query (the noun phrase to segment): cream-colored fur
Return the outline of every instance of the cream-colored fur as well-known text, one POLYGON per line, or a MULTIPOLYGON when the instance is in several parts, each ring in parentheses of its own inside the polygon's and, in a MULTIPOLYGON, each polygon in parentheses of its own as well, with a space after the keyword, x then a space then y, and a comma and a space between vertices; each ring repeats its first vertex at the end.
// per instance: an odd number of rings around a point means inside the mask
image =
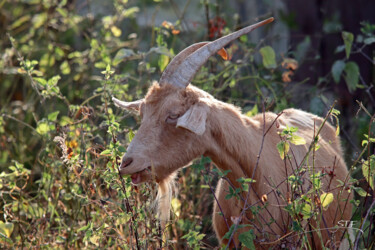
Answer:
MULTIPOLYGON (((124 157, 123 162, 131 158, 132 162, 120 170, 124 174, 140 175, 143 182, 154 179, 165 187, 169 185, 165 181, 177 170, 202 155, 208 156, 221 170, 230 170, 227 176, 228 181, 220 180, 216 190, 216 195, 225 218, 219 214, 219 204, 214 204, 213 225, 217 236, 220 241, 234 221, 252 225, 256 238, 255 243, 258 248, 267 248, 276 244, 295 244, 302 235, 290 234, 289 237, 281 238, 289 233, 293 218, 290 218, 283 208, 294 195, 287 186, 285 181, 305 159, 311 141, 324 119, 300 110, 292 109, 284 110, 280 116, 269 112, 249 118, 241 114, 240 109, 232 105, 217 100, 207 93, 191 85, 185 89, 177 88, 168 84, 161 86, 155 83, 139 106, 142 123, 124 157), (237 180, 241 177, 251 178, 253 175, 255 180, 249 195, 248 205, 263 208, 254 216, 248 208, 244 217, 238 218, 244 206, 243 200, 234 198, 226 200, 230 184, 235 188, 240 186, 237 180), (282 160, 276 146, 281 139, 279 133, 287 126, 299 127, 297 134, 306 140, 306 145, 290 145, 290 160, 282 160), (264 195, 268 196, 266 206, 259 200, 264 195), (153 171, 145 171, 151 167, 153 171), (263 140, 263 148, 260 150, 263 140)), ((307 169, 302 177, 303 187, 300 196, 312 188, 309 172, 314 167, 314 172, 333 171, 333 175, 323 176, 321 189, 309 196, 312 200, 322 192, 330 192, 334 194, 334 202, 321 213, 324 219, 311 220, 311 228, 306 225, 306 231, 315 228, 312 241, 318 249, 322 247, 316 230, 321 232, 324 246, 334 246, 330 242, 340 241, 342 232, 328 233, 327 228, 335 227, 339 220, 350 220, 351 208, 346 199, 352 198, 337 180, 346 181, 348 173, 343 157, 340 140, 335 134, 335 129, 326 122, 320 134, 318 143, 320 147, 314 154, 310 153, 306 162, 301 165, 307 169)), ((250 228, 241 228, 234 236, 231 246, 239 246, 238 234, 250 228)), ((164 202, 161 207, 161 219, 166 219, 170 214, 164 202)), ((164 196, 168 197, 169 188, 161 188, 164 196)), ((246 198, 247 192, 242 192, 242 196, 246 198)), ((227 244, 227 239, 221 242, 227 244)))

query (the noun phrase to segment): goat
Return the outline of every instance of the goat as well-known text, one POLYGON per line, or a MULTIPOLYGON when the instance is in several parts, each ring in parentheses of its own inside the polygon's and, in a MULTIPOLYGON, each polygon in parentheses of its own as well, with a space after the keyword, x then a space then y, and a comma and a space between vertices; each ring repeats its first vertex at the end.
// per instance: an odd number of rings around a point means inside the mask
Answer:
MULTIPOLYGON (((220 178, 216 190, 213 217, 213 226, 218 239, 224 244, 228 244, 232 247, 239 247, 239 235, 250 228, 239 227, 231 241, 222 238, 233 224, 252 224, 256 236, 255 243, 256 248, 269 247, 268 242, 281 241, 280 237, 288 233, 288 227, 292 223, 284 209, 292 198, 285 179, 296 171, 296 165, 300 164, 307 168, 306 155, 310 160, 309 164, 313 164, 316 172, 323 172, 324 168, 330 166, 335 173, 321 178, 323 191, 333 193, 335 201, 326 208, 322 209, 320 215, 322 217, 309 220, 311 230, 321 230, 323 242, 315 243, 317 247, 339 241, 342 234, 327 231, 341 220, 350 220, 351 210, 346 201, 352 197, 339 181, 346 183, 348 174, 339 140, 332 125, 324 124, 319 135, 319 149, 309 154, 309 145, 290 145, 290 158, 281 159, 277 146, 280 141, 280 133, 288 126, 299 127, 297 135, 311 142, 318 127, 325 122, 321 117, 296 109, 286 109, 278 115, 270 112, 265 112, 250 118, 241 114, 241 110, 233 105, 219 101, 206 92, 189 84, 195 74, 211 55, 219 51, 230 42, 262 25, 272 22, 272 17, 261 22, 244 28, 212 42, 205 42, 194 44, 180 52, 165 69, 159 82, 154 82, 144 99, 132 102, 125 102, 112 97, 115 105, 122 108, 139 112, 142 122, 136 134, 123 157, 120 169, 121 174, 130 175, 134 184, 154 180, 159 183, 159 195, 161 199, 159 209, 161 222, 169 219, 170 193, 171 187, 176 171, 202 155, 207 156, 222 170, 230 170, 226 177, 226 181, 220 178), (229 188, 238 188, 242 185, 237 180, 242 177, 255 179, 248 192, 242 191, 242 199, 233 198, 225 199, 229 188), (254 215, 248 207, 255 204, 263 208, 254 215), (267 201, 261 201, 260 196, 267 197, 267 201)), ((311 182, 309 173, 302 174, 303 190, 311 190, 311 182)), ((315 193, 307 195, 312 199, 319 200, 320 189, 315 193)), ((320 240, 314 232, 311 237, 311 242, 320 240)), ((296 241, 295 236, 291 240, 296 241)))

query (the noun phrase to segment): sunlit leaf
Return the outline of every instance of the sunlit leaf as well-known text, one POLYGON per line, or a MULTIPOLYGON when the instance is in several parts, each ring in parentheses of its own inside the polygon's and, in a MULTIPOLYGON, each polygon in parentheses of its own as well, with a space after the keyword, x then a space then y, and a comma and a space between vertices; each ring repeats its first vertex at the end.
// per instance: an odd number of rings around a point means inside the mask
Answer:
POLYGON ((51 113, 48 115, 48 120, 51 121, 56 121, 57 118, 60 111, 56 111, 51 113))
POLYGON ((368 183, 373 190, 374 190, 374 186, 375 168, 375 155, 371 155, 369 159, 363 162, 362 167, 362 173, 368 183))
POLYGON ((338 136, 340 133, 340 128, 341 127, 337 126, 336 127, 335 135, 338 136))
POLYGON ((43 78, 36 77, 32 78, 38 83, 42 85, 42 86, 46 86, 47 85, 47 81, 43 78))
POLYGON ((140 11, 139 7, 132 7, 127 9, 121 14, 125 17, 133 17, 136 13, 140 11))
POLYGON ((99 246, 99 241, 101 237, 97 235, 93 235, 95 236, 90 237, 90 239, 89 239, 91 243, 97 246, 99 246))
POLYGON ((67 75, 71 73, 71 69, 69 64, 68 61, 65 60, 60 66, 60 71, 61 69, 62 74, 67 75))
POLYGON ((175 198, 174 197, 171 201, 171 206, 173 210, 173 211, 176 215, 178 217, 180 216, 181 208, 181 201, 179 199, 175 198))
POLYGON ((134 131, 131 129, 129 129, 129 131, 127 135, 128 137, 128 142, 130 143, 133 139, 135 135, 134 131))
POLYGON ((112 151, 109 149, 107 149, 103 151, 99 154, 102 155, 110 155, 112 151))
POLYGON ((168 64, 169 62, 169 57, 163 54, 161 55, 160 55, 158 63, 159 68, 162 73, 168 64))
POLYGON ((254 105, 252 109, 250 111, 246 112, 246 116, 251 117, 257 114, 258 114, 259 110, 258 112, 258 106, 256 105, 254 105))
POLYGON ((263 65, 268 69, 272 69, 276 68, 276 59, 275 53, 272 47, 268 46, 267 46, 260 48, 260 52, 262 56, 263 60, 263 65))
POLYGON ((47 134, 50 130, 50 127, 48 123, 46 122, 39 122, 37 127, 36 130, 39 134, 43 135, 47 134))
POLYGON ((303 219, 308 219, 312 216, 311 207, 310 205, 305 203, 305 205, 304 203, 301 211, 301 212, 303 216, 303 219))
POLYGON ((111 31, 115 37, 120 37, 122 33, 121 29, 117 28, 119 27, 113 25, 112 27, 111 25, 111 31))
POLYGON ((34 28, 37 29, 43 25, 47 20, 48 16, 47 17, 47 12, 43 13, 37 14, 33 16, 32 21, 34 28))
POLYGON ((324 209, 327 209, 329 205, 333 202, 334 198, 333 194, 331 193, 323 193, 322 195, 321 193, 320 200, 322 205, 324 209))
POLYGON ((290 147, 289 143, 285 141, 282 141, 277 144, 277 149, 280 155, 281 159, 284 159, 287 154, 289 151, 289 147, 290 147))
POLYGON ((8 237, 8 239, 11 235, 14 229, 14 224, 12 223, 5 223, 2 221, 0 221, 0 233, 8 237))
POLYGON ((305 139, 301 137, 296 135, 292 135, 290 139, 290 142, 296 145, 302 145, 306 144, 306 140, 305 139))

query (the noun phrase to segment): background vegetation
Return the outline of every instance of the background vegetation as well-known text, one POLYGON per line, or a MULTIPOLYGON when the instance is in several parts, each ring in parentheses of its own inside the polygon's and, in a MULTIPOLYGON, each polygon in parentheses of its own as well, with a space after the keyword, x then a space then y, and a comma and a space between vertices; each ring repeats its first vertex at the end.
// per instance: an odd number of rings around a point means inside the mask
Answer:
POLYGON ((231 60, 225 61, 218 57, 212 57, 195 78, 193 84, 207 91, 219 99, 242 107, 244 113, 250 116, 262 111, 263 105, 267 110, 278 112, 288 107, 296 107, 324 116, 337 99, 336 109, 342 112, 338 117, 347 164, 351 169, 355 199, 351 202, 356 208, 353 214, 354 227, 362 229, 364 233, 358 236, 360 248, 374 248, 375 227, 374 186, 375 171, 374 138, 374 69, 375 19, 365 11, 374 9, 374 4, 369 1, 359 1, 355 3, 338 3, 341 7, 334 8, 334 2, 309 1, 310 8, 299 6, 298 1, 239 1, 116 0, 110 1, 78 0, 0 0, 0 53, 0 191, 0 248, 52 248, 156 248, 164 246, 175 248, 212 248, 218 244, 211 227, 212 195, 211 188, 220 176, 208 159, 203 158, 179 173, 178 184, 179 194, 172 202, 174 214, 167 239, 163 237, 154 212, 151 208, 156 192, 155 185, 132 186, 130 179, 119 177, 117 169, 119 160, 137 130, 138 118, 113 107, 110 96, 126 100, 141 99, 153 80, 157 80, 172 57, 185 47, 195 42, 214 39, 265 17, 276 16, 276 22, 232 44, 227 48, 231 60), (350 8, 364 10, 348 17, 345 11, 350 8))

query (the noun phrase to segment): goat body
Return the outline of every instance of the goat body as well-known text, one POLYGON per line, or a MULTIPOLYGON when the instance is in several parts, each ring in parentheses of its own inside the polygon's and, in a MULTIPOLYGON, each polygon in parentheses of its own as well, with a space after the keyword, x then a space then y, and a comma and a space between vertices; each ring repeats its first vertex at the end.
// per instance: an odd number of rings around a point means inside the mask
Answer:
POLYGON ((190 76, 180 75, 178 83, 174 83, 173 74, 184 60, 191 60, 192 54, 205 54, 204 49, 209 50, 211 54, 218 50, 223 43, 212 51, 208 47, 213 43, 202 43, 192 46, 180 53, 168 67, 159 83, 155 82, 150 88, 145 98, 139 101, 127 103, 113 98, 116 105, 126 109, 138 110, 142 121, 137 133, 130 144, 122 161, 120 173, 131 175, 133 183, 137 184, 144 181, 155 180, 160 184, 160 197, 164 197, 160 206, 160 218, 163 222, 169 218, 169 209, 171 182, 176 171, 202 155, 208 156, 221 170, 230 170, 224 179, 219 180, 215 195, 218 202, 214 204, 213 223, 215 232, 222 243, 235 247, 239 246, 239 235, 250 227, 240 227, 236 232, 231 242, 223 238, 233 223, 251 225, 256 237, 255 243, 258 248, 272 246, 272 241, 276 244, 283 243, 287 245, 297 241, 298 235, 293 233, 287 237, 294 220, 299 218, 291 218, 284 209, 291 206, 296 198, 302 197, 316 203, 319 210, 318 216, 305 221, 304 227, 312 231, 311 242, 324 240, 314 245, 318 247, 324 244, 332 247, 341 240, 342 232, 330 230, 341 220, 350 220, 351 212, 348 201, 351 197, 346 188, 339 181, 346 183, 348 179, 348 172, 342 154, 339 137, 336 136, 335 129, 326 122, 320 131, 317 144, 321 147, 317 150, 309 150, 310 143, 299 145, 290 144, 289 157, 281 159, 277 146, 281 139, 280 133, 287 127, 298 127, 296 134, 309 142, 314 141, 318 128, 324 123, 323 119, 309 113, 294 109, 288 109, 278 114, 268 112, 250 118, 241 114, 240 109, 232 105, 217 100, 209 94, 189 84, 190 76), (225 199, 230 188, 240 188, 241 184, 237 181, 242 177, 254 179, 249 193, 244 190, 240 192, 240 198, 225 199), (321 178, 321 190, 315 190, 312 186, 311 174, 322 172, 331 172, 321 178), (320 204, 319 195, 323 192, 333 194, 334 202, 324 209, 320 204), (292 175, 299 176, 301 187, 292 194, 287 178, 292 175))

